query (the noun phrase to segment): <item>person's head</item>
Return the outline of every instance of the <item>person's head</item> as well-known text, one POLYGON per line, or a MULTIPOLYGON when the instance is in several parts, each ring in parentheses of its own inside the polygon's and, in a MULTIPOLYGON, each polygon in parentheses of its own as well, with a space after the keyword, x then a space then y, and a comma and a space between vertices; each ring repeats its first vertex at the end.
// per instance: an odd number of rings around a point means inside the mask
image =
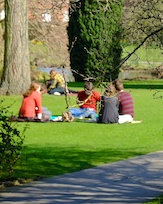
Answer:
POLYGON ((114 85, 115 84, 110 83, 107 87, 106 91, 105 89, 105 94, 109 96, 113 96, 117 95, 117 91, 114 85))
POLYGON ((30 89, 28 90, 35 91, 40 91, 41 87, 40 83, 36 82, 32 82, 30 86, 30 89))
POLYGON ((58 73, 54 70, 51 70, 50 73, 51 76, 54 76, 58 73))
POLYGON ((90 95, 92 92, 94 88, 93 83, 89 81, 86 81, 84 84, 84 90, 86 95, 90 95))
POLYGON ((40 91, 41 87, 40 83, 36 82, 32 82, 29 89, 22 95, 25 97, 31 95, 32 92, 36 91, 42 93, 40 91))
POLYGON ((124 89, 124 87, 122 81, 118 79, 115 79, 113 82, 113 84, 118 92, 119 91, 120 91, 124 89))

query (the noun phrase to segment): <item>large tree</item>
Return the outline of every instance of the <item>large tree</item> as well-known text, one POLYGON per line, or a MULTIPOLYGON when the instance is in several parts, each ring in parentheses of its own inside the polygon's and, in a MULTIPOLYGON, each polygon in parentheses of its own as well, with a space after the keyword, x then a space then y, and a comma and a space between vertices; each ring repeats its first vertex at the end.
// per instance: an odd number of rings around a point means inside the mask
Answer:
POLYGON ((5 31, 4 36, 5 40, 4 61, 4 65, 2 77, 1 82, 0 93, 5 95, 20 94, 24 92, 29 86, 31 82, 30 73, 29 59, 28 48, 28 27, 27 4, 27 0, 5 0, 5 31))
MULTIPOLYGON (((121 28, 121 19, 123 0, 109 0, 111 1, 103 0, 90 0, 74 1, 70 1, 71 5, 70 12, 70 19, 68 29, 69 40, 70 60, 72 70, 77 70, 81 74, 97 78, 98 76, 104 80, 113 79, 117 77, 119 72, 117 67, 120 62, 121 53, 122 51, 120 43, 122 29, 121 28)), ((75 79, 79 80, 81 79, 78 74, 75 79)))

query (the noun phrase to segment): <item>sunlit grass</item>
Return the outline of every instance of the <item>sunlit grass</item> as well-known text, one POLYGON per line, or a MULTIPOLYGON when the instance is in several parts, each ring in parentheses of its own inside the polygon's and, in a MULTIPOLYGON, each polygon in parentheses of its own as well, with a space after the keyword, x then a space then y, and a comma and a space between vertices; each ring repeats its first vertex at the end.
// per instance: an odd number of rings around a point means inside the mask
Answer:
MULTIPOLYGON (((131 66, 135 68, 144 68, 151 69, 156 67, 162 64, 162 59, 163 55, 162 51, 158 48, 150 47, 141 46, 126 62, 125 65, 127 65, 131 66)), ((136 47, 136 45, 132 45, 128 46, 123 49, 123 53, 122 57, 124 57, 126 56, 133 51, 136 47)))
MULTIPOLYGON (((34 178, 38 176, 43 176, 48 177, 75 171, 111 162, 122 160, 151 152, 162 150, 163 146, 162 107, 163 108, 160 89, 137 89, 128 88, 127 91, 130 91, 134 99, 135 105, 135 120, 143 120, 142 124, 125 124, 121 125, 115 124, 111 125, 77 122, 69 122, 71 123, 61 122, 35 123, 29 123, 29 129, 27 129, 22 156, 13 176, 17 178, 34 178)), ((63 111, 66 111, 67 104, 66 104, 64 96, 43 95, 43 106, 47 107, 52 111, 53 115, 61 115, 63 111)), ((11 111, 16 115, 21 104, 22 96, 6 96, 5 99, 8 104, 15 102, 11 108, 11 111)), ((68 98, 68 106, 75 105, 76 97, 72 96, 68 98)), ((18 126, 24 126, 26 123, 19 123, 18 126)), ((80 87, 76 89, 81 89, 80 87)))

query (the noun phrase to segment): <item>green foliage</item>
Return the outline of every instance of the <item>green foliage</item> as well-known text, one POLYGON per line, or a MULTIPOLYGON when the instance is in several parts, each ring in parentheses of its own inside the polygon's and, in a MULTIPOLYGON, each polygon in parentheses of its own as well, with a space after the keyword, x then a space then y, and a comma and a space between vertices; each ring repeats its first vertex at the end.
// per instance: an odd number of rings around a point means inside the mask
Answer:
POLYGON ((151 201, 143 203, 146 204, 163 204, 163 195, 160 195, 160 196, 156 198, 151 200, 151 201))
POLYGON ((148 35, 150 37, 145 41, 146 45, 153 45, 162 47, 163 37, 162 20, 163 4, 163 0, 148 0, 144 1, 142 0, 138 1, 132 0, 127 0, 123 9, 123 26, 124 30, 123 35, 124 35, 124 39, 127 39, 128 43, 137 44, 141 43, 148 35), (155 35, 149 35, 152 33, 156 31, 158 30, 160 31, 154 34, 155 35))
POLYGON ((10 176, 13 171, 13 168, 16 163, 18 160, 21 154, 22 147, 25 135, 24 137, 24 135, 26 128, 27 127, 24 128, 22 132, 18 129, 17 124, 18 123, 12 122, 10 120, 9 113, 8 109, 10 108, 9 106, 5 105, 5 100, 1 100, 0 103, 0 177, 1 179, 4 175, 6 176, 10 176))
MULTIPOLYGON (((107 80, 111 78, 113 79, 117 77, 119 72, 117 67, 119 64, 122 50, 121 48, 120 41, 122 29, 121 28, 121 11, 123 2, 122 0, 118 2, 114 0, 108 2, 104 1, 90 0, 85 0, 80 2, 74 3, 72 7, 74 8, 75 3, 75 10, 71 10, 70 20, 68 29, 70 54, 71 68, 78 71, 83 74, 94 77, 100 76, 100 80, 107 80)), ((80 79, 78 76, 75 78, 80 79)))

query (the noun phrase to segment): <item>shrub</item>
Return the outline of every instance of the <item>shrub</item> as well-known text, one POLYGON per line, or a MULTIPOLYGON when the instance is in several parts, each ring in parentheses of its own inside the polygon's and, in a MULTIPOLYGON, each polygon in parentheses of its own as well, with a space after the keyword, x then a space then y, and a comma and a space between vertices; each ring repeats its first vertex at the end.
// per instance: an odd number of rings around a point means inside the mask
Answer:
POLYGON ((68 27, 69 45, 71 68, 77 71, 78 75, 75 76, 77 81, 81 81, 81 75, 83 78, 83 75, 95 78, 98 77, 102 78, 102 81, 106 81, 117 78, 119 72, 119 68, 118 68, 120 61, 122 50, 120 42, 122 30, 121 25, 121 17, 123 2, 123 0, 117 1, 113 0, 107 1, 86 0, 80 1, 74 1, 72 0, 70 10, 70 19, 68 27))
POLYGON ((27 126, 26 124, 20 132, 17 122, 11 122, 10 119, 9 115, 11 115, 9 112, 9 107, 12 105, 8 106, 5 104, 5 100, 0 100, 0 178, 9 176, 14 170, 13 168, 16 163, 20 157, 23 143, 24 142, 25 134, 24 134, 26 130, 27 126))

